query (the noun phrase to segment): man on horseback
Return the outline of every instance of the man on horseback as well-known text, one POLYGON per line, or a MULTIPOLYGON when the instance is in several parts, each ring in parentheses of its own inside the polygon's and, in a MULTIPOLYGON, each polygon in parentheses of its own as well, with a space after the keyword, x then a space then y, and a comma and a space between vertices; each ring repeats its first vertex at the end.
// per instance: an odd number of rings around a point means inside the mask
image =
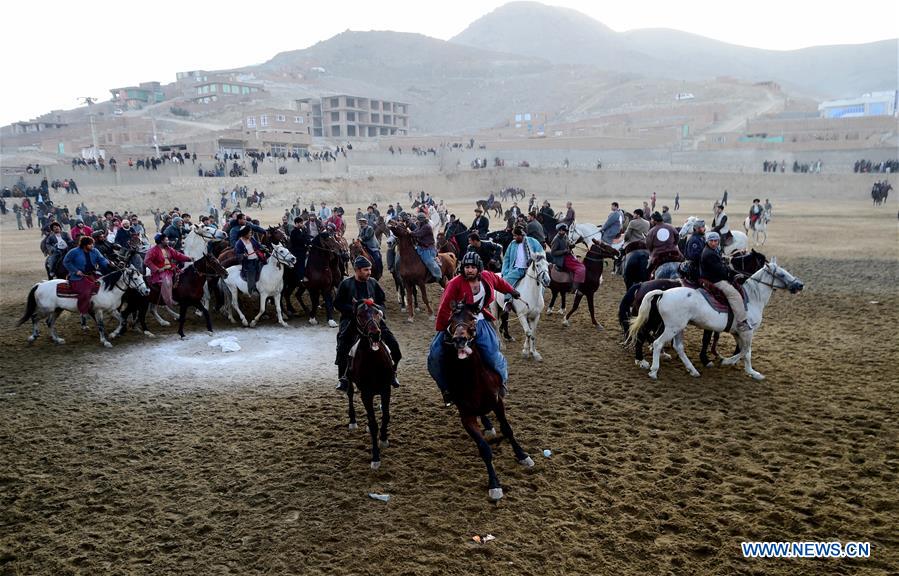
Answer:
MULTIPOLYGON (((384 313, 385 307, 385 293, 376 280, 371 277, 372 263, 362 256, 358 256, 354 261, 354 275, 341 280, 333 306, 341 312, 341 319, 337 336, 337 346, 335 363, 338 367, 339 380, 336 389, 342 392, 347 392, 350 384, 347 371, 350 364, 348 355, 360 336, 354 325, 354 309, 357 302, 369 299, 384 313)), ((382 340, 389 350, 394 364, 393 388, 399 387, 399 382, 396 376, 396 368, 402 356, 397 340, 381 317, 380 327, 382 340)))
POLYGON ((503 255, 502 246, 489 240, 481 240, 479 233, 472 233, 469 237, 469 241, 468 252, 476 252, 480 256, 482 261, 485 265, 485 268, 493 272, 500 270, 502 266, 503 255))
POLYGON ((584 264, 577 260, 572 253, 571 247, 568 236, 568 226, 562 222, 557 225, 557 232, 551 244, 551 261, 555 264, 558 269, 567 271, 572 274, 572 293, 577 292, 585 279, 586 271, 584 264))
POLYGON ((505 395, 505 384, 508 377, 506 360, 500 351, 499 341, 492 323, 494 318, 489 311, 489 306, 494 300, 496 289, 504 292, 514 298, 520 298, 518 291, 501 277, 484 269, 482 260, 476 252, 467 252, 462 259, 462 274, 456 276, 448 283, 442 296, 436 319, 436 333, 430 347, 428 358, 428 369, 441 391, 444 403, 448 405, 452 403, 448 383, 444 380, 443 361, 445 331, 448 327, 453 310, 453 305, 460 302, 467 304, 477 304, 478 310, 474 343, 478 347, 481 356, 486 365, 501 377, 503 387, 501 394, 505 395))
POLYGON ((469 230, 478 232, 485 237, 489 231, 489 219, 483 215, 483 210, 479 207, 474 210, 476 216, 469 229, 469 230))
POLYGON ((173 307, 175 305, 172 295, 173 281, 176 271, 177 263, 190 262, 191 258, 183 254, 170 245, 169 237, 158 232, 154 239, 156 245, 149 250, 144 258, 144 265, 152 272, 147 284, 158 284, 160 295, 167 306, 173 307))
POLYGON ((425 266, 438 283, 442 280, 443 274, 438 263, 433 230, 427 217, 423 212, 418 212, 417 217, 418 226, 410 233, 416 244, 415 249, 425 266))
POLYGON ((706 235, 706 246, 702 251, 700 266, 700 278, 711 283, 724 294, 733 312, 737 330, 741 332, 748 332, 752 330, 748 322, 742 296, 739 291, 729 282, 736 273, 728 267, 718 249, 720 241, 720 235, 713 231, 706 235))
POLYGON ((49 278, 53 280, 59 260, 66 254, 72 244, 72 240, 68 233, 62 231, 61 223, 55 222, 50 223, 50 233, 44 237, 41 243, 41 251, 48 256, 46 263, 49 278))
POLYGON ((650 228, 649 222, 644 217, 644 211, 640 208, 634 209, 634 218, 629 222, 625 231, 624 242, 625 244, 637 240, 645 240, 650 228))
POLYGON ((602 232, 601 241, 611 245, 615 239, 620 233, 623 221, 623 217, 621 213, 617 202, 611 202, 611 211, 602 227, 601 228, 602 232))
POLYGON ((241 265, 241 273, 245 278, 247 285, 247 294, 251 296, 258 293, 256 289, 256 283, 266 256, 262 246, 252 235, 253 229, 249 226, 245 226, 240 229, 238 242, 235 246, 234 251, 235 258, 241 265))
MULTIPOLYGON (((383 271, 383 263, 380 249, 380 245, 375 235, 374 229, 370 224, 370 218, 363 214, 358 219, 359 231, 358 238, 373 260, 374 275, 379 278, 383 271)), ((369 206, 370 213, 372 214, 371 218, 374 218, 373 208, 369 206)))
POLYGON ((87 236, 82 236, 79 241, 78 248, 70 250, 66 255, 63 261, 64 266, 68 272, 68 282, 72 291, 77 294, 77 308, 83 320, 89 315, 93 289, 98 281, 95 273, 99 270, 105 272, 109 269, 109 262, 94 246, 94 238, 87 236))
MULTIPOLYGON (((525 236, 522 228, 519 226, 513 229, 513 239, 507 248, 505 253, 501 275, 504 280, 513 287, 517 285, 525 275, 530 261, 532 260, 533 254, 540 253, 544 253, 543 246, 535 239, 529 236, 525 236)), ((481 267, 483 270, 483 263, 481 267)))
POLYGON ((760 199, 755 198, 749 210, 750 229, 755 230, 756 228, 756 224, 763 214, 764 212, 764 208, 761 204, 760 199))
POLYGON ((679 262, 684 261, 677 244, 678 238, 678 232, 672 225, 663 223, 660 212, 653 212, 651 217, 653 225, 646 238, 646 247, 650 251, 649 268, 651 278, 656 268, 662 264, 669 262, 679 262))
POLYGON ((726 246, 731 243, 733 236, 730 231, 727 222, 728 218, 724 210, 724 206, 720 203, 716 203, 714 207, 714 212, 715 212, 712 223, 712 231, 720 235, 721 245, 726 246))
MULTIPOLYGON (((545 244, 545 232, 543 226, 537 219, 537 213, 534 211, 530 211, 528 215, 526 231, 528 237, 537 241, 541 247, 545 244)), ((514 237, 514 229, 513 231, 513 239, 514 237)))
POLYGON ((463 244, 462 240, 464 240, 463 236, 468 232, 463 223, 459 220, 457 220, 455 214, 450 214, 449 219, 444 231, 444 235, 447 241, 454 243, 457 251, 461 250, 463 244))
POLYGON ((705 232, 705 220, 695 220, 693 227, 693 231, 685 246, 686 269, 685 273, 688 280, 695 283, 698 282, 702 254, 706 245, 705 232))

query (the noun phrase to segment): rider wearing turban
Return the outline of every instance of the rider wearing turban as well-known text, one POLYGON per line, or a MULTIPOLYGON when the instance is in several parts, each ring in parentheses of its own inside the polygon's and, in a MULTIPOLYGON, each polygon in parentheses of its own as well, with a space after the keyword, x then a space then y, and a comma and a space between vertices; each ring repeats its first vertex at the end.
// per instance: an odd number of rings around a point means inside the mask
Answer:
MULTIPOLYGON (((348 379, 349 353, 359 337, 358 331, 354 328, 354 309, 357 302, 368 299, 373 300, 376 306, 383 312, 385 308, 385 293, 376 280, 371 277, 371 262, 363 256, 358 256, 354 261, 354 275, 344 279, 339 285, 334 303, 334 307, 341 312, 341 319, 337 337, 337 346, 335 363, 338 367, 339 382, 336 389, 346 393, 350 384, 348 379)), ((398 388, 399 382, 396 376, 396 368, 402 356, 397 340, 382 318, 380 325, 382 340, 389 350, 394 364, 394 377, 393 386, 398 388)))

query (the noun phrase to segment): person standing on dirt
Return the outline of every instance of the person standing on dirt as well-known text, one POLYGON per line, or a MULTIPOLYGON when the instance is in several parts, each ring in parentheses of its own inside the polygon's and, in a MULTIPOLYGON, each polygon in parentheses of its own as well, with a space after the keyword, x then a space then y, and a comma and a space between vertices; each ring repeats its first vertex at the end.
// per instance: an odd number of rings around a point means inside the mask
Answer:
POLYGON ((675 197, 674 206, 674 211, 678 211, 680 208, 680 199, 679 192, 677 192, 675 197))

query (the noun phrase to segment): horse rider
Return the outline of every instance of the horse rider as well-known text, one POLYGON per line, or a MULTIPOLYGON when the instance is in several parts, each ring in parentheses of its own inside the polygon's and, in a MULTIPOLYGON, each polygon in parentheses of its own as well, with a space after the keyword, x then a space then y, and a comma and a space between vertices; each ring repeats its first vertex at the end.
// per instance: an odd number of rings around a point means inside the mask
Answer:
POLYGON ((354 316, 356 303, 370 298, 382 313, 382 318, 379 325, 383 342, 388 348, 394 364, 394 376, 392 385, 395 389, 400 385, 395 371, 402 356, 398 342, 384 321, 385 303, 385 293, 379 284, 371 275, 372 263, 363 256, 357 256, 353 263, 354 275, 343 279, 338 287, 334 307, 341 312, 341 319, 337 336, 337 346, 335 363, 338 367, 339 380, 336 389, 342 392, 347 392, 349 388, 348 370, 350 365, 349 354, 359 337, 354 316))
POLYGON ((241 228, 238 241, 234 249, 234 253, 237 260, 242 265, 241 272, 245 279, 247 284, 247 294, 252 295, 259 292, 256 291, 256 285, 262 266, 265 262, 266 255, 261 244, 252 235, 253 229, 248 225, 241 228))
POLYGON ((76 221, 76 225, 70 229, 70 234, 72 238, 73 242, 78 242, 79 237, 83 235, 92 236, 93 230, 89 226, 85 225, 82 217, 78 217, 76 221))
POLYGON ((503 248, 498 244, 486 239, 483 241, 478 233, 474 232, 469 237, 468 252, 476 252, 480 256, 485 268, 493 272, 499 271, 502 267, 503 255, 503 248))
POLYGON ((742 297, 739 292, 729 281, 736 273, 727 266, 719 250, 720 235, 713 231, 706 234, 706 246, 702 252, 700 263, 700 278, 708 281, 723 292, 733 312, 737 329, 740 333, 753 330, 748 322, 742 297))
POLYGON ((561 220, 566 226, 570 227, 574 224, 575 220, 575 212, 572 206, 572 202, 568 201, 566 204, 567 211, 565 217, 561 220))
POLYGON ((521 211, 517 204, 517 202, 513 202, 512 206, 510 207, 509 212, 510 217, 514 220, 517 220, 520 215, 521 215, 521 211))
POLYGON ((758 221, 762 216, 764 212, 764 207, 763 207, 759 198, 755 198, 749 210, 750 228, 754 230, 758 221))
POLYGON ((644 216, 644 211, 640 208, 634 209, 634 218, 629 222, 624 234, 624 243, 627 244, 630 242, 638 240, 645 240, 651 226, 644 216))
MULTIPOLYGON (((532 210, 528 213, 526 229, 525 230, 528 237, 534 239, 539 243, 541 247, 546 244, 545 231, 541 223, 537 219, 537 212, 532 210)), ((514 228, 513 230, 513 237, 514 235, 514 228)))
POLYGON ((68 273, 68 281, 72 291, 77 294, 77 308, 84 321, 90 310, 92 291, 98 280, 96 274, 98 270, 105 272, 110 268, 109 262, 94 246, 94 239, 89 236, 82 236, 79 240, 77 249, 70 250, 64 258, 63 264, 68 273))
POLYGON ((94 238, 95 247, 100 253, 104 257, 111 261, 116 260, 117 256, 115 248, 115 245, 107 240, 107 230, 100 228, 93 231, 90 237, 94 238))
POLYGON ((494 301, 496 289, 503 292, 515 299, 520 298, 520 293, 500 276, 485 270, 480 256, 475 252, 467 252, 462 259, 462 273, 454 277, 447 285, 440 302, 436 320, 436 334, 431 343, 428 358, 428 371, 439 387, 445 406, 454 402, 450 396, 448 384, 444 378, 443 361, 445 332, 449 326, 454 304, 458 302, 477 305, 475 336, 474 342, 485 365, 500 376, 502 383, 501 395, 505 395, 508 375, 506 360, 500 351, 499 341, 492 322, 494 318, 489 311, 489 306, 494 301))
POLYGON ((481 235, 486 236, 489 232, 489 219, 483 215, 483 210, 479 207, 474 210, 476 216, 468 230, 479 232, 481 235))
MULTIPOLYGON (((180 216, 176 216, 172 219, 172 223, 164 229, 163 234, 169 238, 169 243, 175 250, 181 250, 184 235, 183 222, 183 218, 180 216)), ((115 242, 118 238, 118 231, 114 238, 115 242)))
MULTIPOLYGON (((380 245, 375 234, 374 228, 370 224, 370 219, 364 214, 358 219, 359 231, 358 238, 371 257, 375 276, 380 277, 383 272, 383 262, 380 250, 380 245)), ((372 218, 376 218, 373 212, 372 213, 372 218)))
POLYGON ((537 198, 535 193, 532 193, 528 203, 528 210, 529 214, 532 211, 536 210, 537 206, 537 198))
POLYGON ((694 283, 698 281, 700 267, 701 257, 706 244, 705 231, 705 221, 700 219, 695 221, 693 227, 693 231, 686 243, 684 252, 687 265, 685 273, 688 280, 694 283))
POLYGON ((127 218, 123 218, 120 229, 118 229, 114 238, 114 243, 124 248, 127 247, 131 239, 131 221, 127 218))
POLYGON ((243 228, 248 227, 254 232, 265 234, 266 230, 265 229, 252 223, 247 220, 246 214, 242 213, 238 213, 233 220, 229 222, 229 241, 232 247, 236 250, 236 246, 239 240, 243 228))
POLYGON ((714 207, 714 216, 712 222, 712 231, 718 233, 720 236, 722 245, 726 246, 731 243, 732 235, 727 224, 728 217, 724 211, 724 206, 720 203, 716 203, 714 207))
POLYGON ((444 235, 447 241, 451 242, 455 245, 457 252, 461 251, 462 243, 459 239, 468 233, 468 231, 460 220, 457 220, 455 214, 450 214, 449 221, 446 225, 444 231, 444 235))
POLYGON ((493 208, 495 200, 495 196, 493 192, 491 192, 486 201, 486 205, 487 209, 489 209, 493 208))
POLYGON ((154 238, 155 244, 147 253, 144 258, 144 264, 150 271, 149 284, 159 284, 160 295, 167 306, 175 306, 172 295, 173 281, 176 271, 177 264, 191 261, 190 257, 183 254, 170 245, 169 237, 164 234, 157 233, 154 238))
POLYGON ((294 226, 290 232, 289 241, 289 250, 297 259, 294 270, 297 280, 301 282, 305 277, 306 258, 309 246, 309 238, 306 229, 303 225, 303 219, 300 215, 294 218, 294 226))
POLYGON ((551 243, 550 259, 561 270, 566 270, 572 274, 572 293, 577 292, 585 279, 586 270, 584 264, 577 260, 572 253, 570 242, 568 236, 568 226, 562 222, 557 225, 557 232, 551 243))
POLYGON ((653 225, 646 237, 646 247, 651 252, 648 265, 650 278, 658 266, 668 262, 680 262, 684 259, 678 247, 679 234, 672 225, 663 223, 660 212, 653 212, 651 219, 653 225))
POLYGON ((544 218, 544 220, 549 219, 555 220, 555 214, 552 209, 549 201, 545 200, 539 212, 544 218))
POLYGON ((416 217, 418 224, 416 228, 410 232, 415 244, 415 249, 425 266, 431 274, 438 282, 442 280, 443 274, 438 263, 433 230, 427 217, 423 212, 419 212, 416 217))
POLYGON ((770 218, 772 210, 772 205, 769 200, 769 199, 766 198, 764 205, 764 209, 770 218))
POLYGON ((41 250, 48 257, 47 262, 48 278, 53 279, 58 262, 65 254, 74 243, 68 233, 64 232, 60 223, 53 221, 50 225, 50 233, 41 240, 41 250))
MULTIPOLYGON (((516 286, 526 274, 527 268, 534 254, 540 253, 544 253, 543 246, 535 239, 529 236, 525 236, 524 231, 519 225, 513 229, 513 238, 506 250, 501 275, 509 285, 516 286)), ((480 268, 483 269, 483 263, 480 268)))
POLYGON ((619 204, 616 202, 611 202, 611 211, 601 229, 602 234, 601 237, 602 242, 611 245, 619 234, 620 233, 623 221, 623 216, 619 208, 619 204))

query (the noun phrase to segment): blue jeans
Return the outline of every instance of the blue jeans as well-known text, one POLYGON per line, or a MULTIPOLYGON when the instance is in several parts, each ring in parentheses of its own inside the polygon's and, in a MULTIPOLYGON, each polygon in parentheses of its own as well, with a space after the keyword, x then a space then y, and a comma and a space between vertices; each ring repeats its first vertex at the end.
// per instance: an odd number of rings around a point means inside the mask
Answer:
MULTIPOLYGON (((476 324, 476 334, 475 343, 481 356, 487 367, 499 374, 504 384, 508 378, 507 361, 500 351, 500 347, 497 335, 491 322, 486 320, 478 320, 476 324)), ((436 333, 431 343, 427 363, 429 373, 442 391, 446 391, 449 387, 444 377, 443 364, 443 356, 449 346, 444 344, 444 331, 436 333)))
POLYGON ((373 260, 373 275, 381 275, 383 272, 383 262, 380 250, 370 249, 372 248, 367 248, 367 249, 373 260))
POLYGON ((444 277, 436 260, 437 253, 435 248, 424 249, 416 246, 416 250, 429 272, 438 280, 444 277))

